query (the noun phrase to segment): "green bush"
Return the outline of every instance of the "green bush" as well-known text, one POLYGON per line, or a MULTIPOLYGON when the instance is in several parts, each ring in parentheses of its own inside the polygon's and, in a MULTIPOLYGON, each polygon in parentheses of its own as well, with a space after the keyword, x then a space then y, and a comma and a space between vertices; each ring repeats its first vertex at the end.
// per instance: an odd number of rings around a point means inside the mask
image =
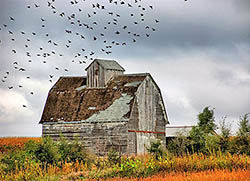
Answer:
POLYGON ((121 154, 120 156, 119 152, 115 151, 112 147, 109 151, 107 157, 108 155, 108 162, 110 165, 114 165, 122 163, 121 162, 121 154))
POLYGON ((167 151, 170 153, 172 153, 177 156, 180 156, 188 153, 191 148, 190 149, 191 142, 189 138, 185 136, 184 136, 181 134, 180 134, 175 138, 171 139, 166 146, 167 151))
POLYGON ((151 141, 150 146, 147 148, 146 146, 147 151, 154 156, 157 160, 161 157, 163 156, 164 152, 164 150, 160 140, 153 140, 155 141, 151 141))
POLYGON ((61 157, 61 155, 58 148, 57 144, 49 137, 44 137, 41 142, 39 142, 37 147, 36 148, 35 153, 34 153, 37 159, 41 162, 47 164, 57 164, 61 157))
POLYGON ((34 157, 23 150, 19 150, 6 154, 2 157, 0 161, 2 164, 3 168, 2 168, 5 173, 8 173, 14 171, 16 168, 21 169, 25 169, 27 165, 29 165, 31 163, 35 163, 36 161, 35 157, 34 157))
POLYGON ((235 149, 237 154, 245 154, 250 155, 250 122, 248 117, 249 113, 241 117, 240 118, 239 127, 240 125, 238 132, 237 131, 237 136, 234 140, 234 143, 236 147, 235 149))
POLYGON ((77 161, 85 163, 89 161, 88 156, 87 150, 84 148, 83 144, 78 141, 78 139, 76 139, 73 141, 69 141, 65 138, 62 135, 58 143, 58 147, 60 155, 61 155, 60 160, 64 162, 67 161, 71 162, 75 162, 77 161))

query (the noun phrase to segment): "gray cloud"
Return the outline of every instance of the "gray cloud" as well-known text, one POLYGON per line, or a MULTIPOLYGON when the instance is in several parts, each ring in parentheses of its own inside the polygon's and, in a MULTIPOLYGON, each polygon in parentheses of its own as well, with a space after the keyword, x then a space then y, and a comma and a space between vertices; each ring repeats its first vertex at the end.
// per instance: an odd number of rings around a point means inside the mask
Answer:
POLYGON ((0 51, 1 55, 0 74, 1 79, 6 75, 6 71, 11 72, 5 83, 0 82, 0 92, 6 99, 0 99, 0 136, 34 136, 40 136, 42 127, 38 124, 45 103, 48 91, 59 76, 72 75, 85 75, 84 69, 91 61, 82 57, 95 50, 94 58, 116 59, 126 69, 127 73, 150 72, 161 89, 166 106, 170 122, 174 124, 195 124, 199 112, 206 106, 215 107, 216 119, 220 120, 222 116, 227 115, 227 119, 237 125, 234 120, 238 120, 240 115, 250 111, 250 27, 250 20, 249 1, 223 0, 214 2, 194 0, 186 2, 173 0, 140 1, 142 7, 154 6, 153 10, 146 9, 144 15, 146 21, 134 26, 134 21, 141 21, 139 7, 131 9, 126 7, 111 5, 107 1, 102 2, 106 7, 106 11, 97 10, 98 15, 92 20, 88 19, 86 13, 93 13, 90 7, 97 1, 87 1, 85 8, 82 5, 83 13, 76 13, 78 10, 77 6, 69 8, 69 2, 63 4, 60 0, 56 2, 56 14, 47 8, 47 2, 39 0, 35 2, 42 7, 28 10, 26 6, 35 4, 29 1, 22 2, 15 0, 1 0, 0 5, 0 51), (63 11, 68 15, 75 13, 79 20, 90 25, 95 21, 99 22, 93 32, 69 23, 66 17, 62 18, 58 15, 63 11), (108 21, 112 22, 114 17, 107 15, 107 11, 113 11, 121 16, 119 20, 119 36, 115 35, 116 26, 112 25, 107 31, 102 30, 108 21), (105 45, 102 40, 107 40, 108 44, 112 44, 112 54, 108 55, 100 51, 105 45), (13 69, 13 61, 18 61, 18 67, 24 67, 27 71, 23 72, 13 69), (127 42, 127 46, 115 46, 110 42, 115 40, 117 42, 127 42), (79 40, 79 36, 75 35, 76 32, 83 34, 86 40, 79 40), (127 31, 140 34, 140 38, 127 34, 127 31), (50 39, 54 42, 59 43, 57 47, 47 43, 50 39), (43 53, 50 53, 51 57, 36 56, 43 53), (41 17, 45 19, 45 28, 41 27, 41 17), (65 46, 68 40, 72 41, 70 49, 65 46), (155 31, 144 29, 147 25, 156 29, 155 31), (65 34, 65 29, 71 30, 74 35, 65 34), (49 83, 49 75, 54 75, 53 83, 49 83), (9 90, 7 86, 15 85, 14 90, 9 90), (15 21, 11 23, 9 16, 15 17, 15 21), (125 25, 129 27, 125 32, 121 27, 125 25), (97 43, 93 41, 93 35, 98 37, 97 43), (105 32, 105 39, 100 36, 101 32, 105 32), (80 57, 74 57, 78 52, 82 53, 80 57), (23 103, 28 105, 27 109, 22 108, 23 103), (145 33, 150 33, 150 38, 145 37, 145 33), (23 88, 17 88, 18 84, 23 84, 23 88), (86 49, 86 53, 80 52, 82 48, 86 49), (13 54, 11 49, 16 49, 17 53, 13 54), (31 53, 31 57, 26 56, 27 51, 31 53), (132 38, 137 39, 136 43, 132 43, 132 38), (25 31, 26 35, 21 35, 20 31, 25 31), (155 23, 155 19, 160 20, 159 24, 155 23), (55 51, 57 55, 52 55, 51 51, 55 51), (29 93, 34 90, 34 97, 29 93), (77 63, 84 60, 86 64, 77 63), (15 34, 11 35, 7 31, 11 31, 15 34), (36 36, 32 36, 32 32, 36 32, 36 36), (6 29, 3 24, 9 24, 6 29), (70 69, 65 73, 64 68, 70 69), (136 14, 133 18, 129 14, 136 14), (10 41, 14 37, 16 42, 10 41), (23 46, 29 44, 28 49, 23 46), (49 37, 44 36, 49 32, 49 37), (27 42, 28 37, 32 42, 27 42), (32 63, 27 62, 32 58, 32 63), (54 68, 59 67, 59 72, 54 68), (32 79, 26 79, 28 75, 32 79), (47 63, 43 63, 45 59, 47 63))

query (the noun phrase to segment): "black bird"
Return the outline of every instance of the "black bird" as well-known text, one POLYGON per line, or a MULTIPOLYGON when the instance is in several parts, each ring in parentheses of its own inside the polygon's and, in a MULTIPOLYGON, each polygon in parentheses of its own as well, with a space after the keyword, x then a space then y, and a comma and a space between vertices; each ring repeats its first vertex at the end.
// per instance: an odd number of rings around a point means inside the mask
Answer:
POLYGON ((19 71, 27 71, 23 68, 20 68, 19 71))
POLYGON ((27 108, 27 106, 25 105, 21 105, 25 108, 27 108))
POLYGON ((34 92, 30 92, 31 95, 34 95, 34 92))
POLYGON ((16 20, 12 17, 10 17, 10 20, 14 21, 16 20))
POLYGON ((13 86, 10 86, 7 88, 12 89, 13 89, 13 86))
POLYGON ((13 49, 12 52, 15 53, 16 53, 16 50, 13 49))
POLYGON ((155 22, 158 23, 159 23, 159 20, 155 19, 155 22))

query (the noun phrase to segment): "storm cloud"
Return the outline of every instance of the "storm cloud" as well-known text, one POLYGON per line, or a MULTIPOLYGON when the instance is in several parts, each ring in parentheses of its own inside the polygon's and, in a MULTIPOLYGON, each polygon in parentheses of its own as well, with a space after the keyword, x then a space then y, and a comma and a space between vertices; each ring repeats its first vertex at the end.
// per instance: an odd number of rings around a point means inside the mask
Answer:
MULTIPOLYGON (((0 82, 0 136, 41 136, 41 127, 39 123, 46 99, 49 90, 60 76, 82 76, 86 75, 84 70, 91 61, 81 56, 74 57, 84 47, 88 53, 95 51, 93 58, 115 59, 126 69, 126 73, 138 73, 147 72, 151 74, 161 90, 167 111, 168 117, 171 124, 180 124, 191 125, 197 123, 197 115, 206 105, 215 108, 215 115, 217 123, 221 120, 223 116, 227 116, 227 121, 232 123, 232 130, 236 130, 239 117, 244 114, 250 112, 250 0, 232 0, 210 1, 190 0, 186 2, 182 0, 143 0, 139 2, 142 7, 154 6, 153 10, 147 9, 144 16, 145 20, 136 26, 133 21, 140 21, 141 10, 137 7, 132 8, 109 5, 108 1, 103 1, 107 11, 98 11, 95 21, 99 24, 93 31, 84 31, 85 41, 77 36, 65 35, 65 29, 81 33, 81 27, 70 25, 68 21, 58 15, 61 11, 67 14, 77 13, 79 6, 69 7, 69 1, 57 1, 57 15, 47 8, 47 2, 37 0, 32 3, 30 1, 2 0, 0 4, 0 52, 1 56, 0 77, 3 81, 9 71, 7 82, 0 82), (113 17, 106 15, 109 10, 121 15, 119 28, 120 35, 113 34, 118 30, 115 26, 111 26, 105 34, 105 39, 99 36, 104 31, 102 27, 106 26, 107 21, 112 21, 113 17), (112 54, 101 53, 103 39, 109 42, 114 40, 119 43, 126 42, 127 46, 112 46, 112 54), (136 43, 132 42, 131 36, 121 30, 124 25, 128 26, 129 31, 138 33, 141 37, 136 37, 136 43), (52 54, 50 58, 38 57, 37 53, 56 51, 56 55, 52 54), (23 67, 27 70, 23 72, 13 70, 13 64, 17 60, 19 68, 23 67), (49 39, 57 43, 57 47, 47 43, 49 39), (155 32, 145 29, 146 25, 155 28, 155 32), (45 19, 45 28, 41 28, 41 18, 45 19), (23 47, 27 42, 28 37, 31 41, 28 48, 23 47), (65 46, 68 40, 72 41, 70 49, 65 46), (98 36, 98 41, 93 43, 93 36, 98 36), (40 4, 40 8, 33 8, 35 3, 40 4), (79 64, 78 61, 86 61, 86 64, 79 64), (11 53, 14 48, 18 52, 15 54, 11 53), (9 17, 14 17, 15 21, 11 22, 9 17), (27 50, 33 56, 27 57, 27 50), (32 9, 27 9, 28 5, 32 5, 32 9), (53 75, 51 84, 49 75, 53 75), (27 109, 21 106, 27 104, 27 109), (21 31, 27 33, 22 36, 21 31), (144 35, 150 33, 149 38, 144 35), (15 86, 10 90, 8 86, 15 86), (31 32, 37 33, 34 37, 31 32), (136 15, 132 18, 129 14, 136 15), (155 23, 156 18, 160 23, 155 23), (62 71, 66 68, 69 72, 62 71), (13 31, 12 35, 7 31, 13 31), (22 88, 17 87, 22 84, 22 88), (34 91, 34 95, 29 94, 34 91), (47 32, 50 36, 46 37, 47 32), (10 40, 14 37, 15 41, 10 40), (58 67, 59 71, 54 70, 58 67), (31 64, 28 60, 32 60, 31 64)), ((86 7, 80 7, 86 11, 80 18, 88 24, 92 23, 87 17, 86 12, 92 12, 91 7, 98 0, 90 1, 85 0, 86 7)))

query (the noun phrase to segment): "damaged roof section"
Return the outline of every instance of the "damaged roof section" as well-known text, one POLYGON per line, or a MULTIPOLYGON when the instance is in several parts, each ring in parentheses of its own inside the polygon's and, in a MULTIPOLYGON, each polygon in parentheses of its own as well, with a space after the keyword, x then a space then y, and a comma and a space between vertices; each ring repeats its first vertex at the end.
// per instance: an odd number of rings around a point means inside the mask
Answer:
POLYGON ((114 76, 108 83, 106 87, 101 89, 99 88, 86 88, 86 77, 61 77, 51 90, 49 93, 44 110, 40 123, 49 122, 60 122, 62 121, 67 122, 82 121, 80 122, 90 121, 92 122, 97 120, 118 121, 126 120, 129 118, 137 89, 143 81, 149 74, 129 74, 125 75, 114 76))
POLYGON ((73 90, 79 87, 86 85, 87 78, 85 77, 87 76, 81 76, 83 77, 78 76, 80 77, 60 77, 58 81, 56 83, 52 88, 54 90, 73 90))

